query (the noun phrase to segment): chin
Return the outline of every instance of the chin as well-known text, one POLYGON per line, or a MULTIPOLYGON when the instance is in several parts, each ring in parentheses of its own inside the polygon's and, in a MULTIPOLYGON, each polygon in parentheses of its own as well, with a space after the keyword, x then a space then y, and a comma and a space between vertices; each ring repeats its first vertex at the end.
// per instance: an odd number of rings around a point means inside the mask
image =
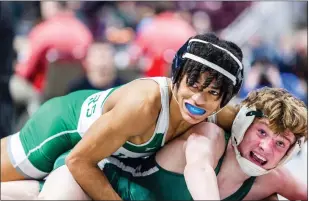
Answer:
POLYGON ((201 122, 202 120, 202 118, 197 119, 192 117, 188 114, 185 112, 182 114, 183 119, 189 123, 192 124, 197 124, 201 122))

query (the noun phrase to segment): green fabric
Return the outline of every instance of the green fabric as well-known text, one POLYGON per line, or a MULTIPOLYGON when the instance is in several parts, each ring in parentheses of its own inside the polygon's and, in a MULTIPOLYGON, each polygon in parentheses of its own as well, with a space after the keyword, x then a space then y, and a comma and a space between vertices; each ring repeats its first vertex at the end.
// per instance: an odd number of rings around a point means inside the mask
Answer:
MULTIPOLYGON (((123 200, 192 200, 192 198, 186 184, 183 174, 171 172, 162 168, 156 163, 154 154, 148 158, 127 159, 125 158, 121 159, 115 158, 118 163, 107 162, 104 167, 103 171, 114 189, 123 200), (126 172, 122 169, 128 170, 126 172)), ((247 195, 255 181, 255 177, 251 177, 245 181, 241 187, 234 193, 223 200, 242 200, 247 195)), ((65 164, 65 159, 71 150, 69 150, 58 157, 54 163, 53 170, 65 164)), ((224 154, 220 159, 215 171, 218 176, 224 157, 224 154)), ((230 133, 225 133, 226 148, 230 137, 230 133)), ((40 192, 44 184, 44 181, 40 181, 40 192)))
MULTIPOLYGON (((54 170, 64 165, 65 165, 65 159, 71 151, 71 150, 68 151, 60 155, 56 160, 53 166, 53 170, 54 170)), ((40 187, 39 185, 39 191, 40 193, 44 185, 45 181, 46 180, 40 180, 39 183, 40 187)))
POLYGON ((30 150, 35 150, 28 158, 31 163, 38 169, 44 172, 50 172, 53 168, 54 162, 59 155, 71 149, 80 141, 81 137, 76 130, 81 108, 82 105, 86 98, 92 94, 98 92, 97 90, 85 90, 74 92, 65 96, 54 98, 44 103, 25 125, 20 132, 20 139, 25 152, 28 154, 30 150), (44 143, 44 146, 38 146, 44 143))
MULTIPOLYGON (((183 174, 173 173, 162 168, 155 162, 155 156, 151 156, 150 158, 144 159, 140 159, 137 161, 119 159, 122 164, 111 163, 107 163, 104 168, 104 172, 115 190, 123 200, 192 200, 192 198, 186 184, 183 174), (130 166, 132 172, 136 174, 140 172, 143 173, 143 176, 135 176, 131 173, 124 171, 124 169, 129 169, 130 166), (154 170, 151 174, 146 174, 150 169, 154 170)), ((223 200, 242 200, 250 190, 256 177, 251 177, 243 183, 243 185, 233 194, 225 199, 223 200)), ((220 170, 224 156, 224 154, 218 163, 215 171, 217 175, 220 170)), ((230 137, 230 133, 226 133, 226 148, 230 137)))

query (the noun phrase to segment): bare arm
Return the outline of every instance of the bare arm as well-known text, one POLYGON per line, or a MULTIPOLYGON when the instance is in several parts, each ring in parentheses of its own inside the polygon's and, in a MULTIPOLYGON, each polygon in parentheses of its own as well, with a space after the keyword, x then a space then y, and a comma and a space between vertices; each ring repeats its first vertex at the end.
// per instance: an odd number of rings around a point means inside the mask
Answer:
POLYGON ((188 188, 194 200, 220 200, 219 189, 218 187, 216 175, 214 170, 220 158, 224 152, 225 143, 223 130, 218 128, 217 126, 212 126, 214 127, 203 131, 208 133, 207 136, 199 134, 191 134, 187 141, 185 145, 186 164, 184 174, 188 188))
POLYGON ((184 173, 185 178, 188 189, 195 200, 219 200, 219 194, 216 175, 214 169, 223 153, 224 153, 225 146, 224 131, 215 124, 206 122, 202 122, 194 126, 183 135, 178 138, 173 140, 157 153, 156 160, 160 166, 170 171, 180 173, 184 173))
POLYGON ((283 168, 278 169, 278 175, 280 180, 279 183, 280 183, 279 188, 277 193, 281 195, 289 200, 308 200, 307 184, 302 182, 298 179, 286 168, 282 167, 283 168))
POLYGON ((154 124, 156 118, 159 111, 159 108, 154 107, 154 103, 148 99, 148 95, 143 94, 138 90, 130 90, 128 89, 111 110, 101 116, 89 129, 83 138, 74 148, 66 160, 67 165, 74 178, 87 194, 94 200, 119 200, 121 199, 114 190, 104 174, 97 166, 98 162, 112 154, 128 140, 132 136, 136 136, 141 135, 154 124))

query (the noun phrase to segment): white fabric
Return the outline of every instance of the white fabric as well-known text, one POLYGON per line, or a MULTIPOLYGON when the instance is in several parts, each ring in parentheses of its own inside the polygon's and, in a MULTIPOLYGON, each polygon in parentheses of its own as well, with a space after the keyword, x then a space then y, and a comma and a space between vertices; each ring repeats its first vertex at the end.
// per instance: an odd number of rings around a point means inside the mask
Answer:
POLYGON ((14 168, 27 178, 33 178, 40 179, 45 177, 48 173, 44 172, 41 171, 34 166, 28 159, 30 155, 36 148, 32 150, 30 150, 28 154, 25 153, 24 149, 20 140, 20 134, 19 132, 8 137, 8 151, 10 159, 14 168))
POLYGON ((91 200, 88 196, 82 189, 73 177, 66 165, 64 165, 51 172, 49 176, 47 177, 41 192, 40 193, 38 197, 38 200, 91 200))
POLYGON ((246 116, 247 113, 251 111, 256 111, 256 108, 254 107, 249 108, 245 106, 243 106, 238 113, 234 120, 232 127, 232 135, 231 133, 232 141, 232 145, 236 154, 236 158, 240 166, 244 173, 250 176, 260 176, 266 174, 275 169, 279 167, 280 167, 286 163, 297 153, 298 153, 304 143, 305 138, 303 137, 299 139, 298 140, 290 149, 290 150, 282 159, 276 167, 270 170, 268 170, 264 169, 250 161, 242 157, 237 147, 241 142, 247 130, 252 123, 254 121, 255 117, 254 115, 250 116, 246 116))
MULTIPOLYGON (((164 133, 164 135, 161 146, 164 146, 165 142, 166 133, 167 133, 169 125, 169 87, 168 82, 166 77, 151 77, 149 78, 141 78, 144 79, 151 79, 158 83, 160 87, 161 99, 161 105, 162 105, 161 109, 156 126, 154 133, 164 133)), ((153 137, 155 136, 154 134, 153 137)))
POLYGON ((205 65, 217 71, 225 76, 231 80, 232 80, 234 86, 235 84, 236 86, 236 77, 227 71, 225 70, 221 67, 209 61, 205 60, 205 59, 189 53, 185 53, 183 56, 183 58, 188 58, 205 65))
POLYGON ((193 42, 198 42, 206 44, 210 44, 215 47, 224 51, 230 55, 235 61, 239 66, 241 70, 243 68, 242 64, 237 57, 234 56, 231 52, 226 49, 212 43, 208 42, 198 39, 191 39, 189 42, 189 44, 193 42))
POLYGON ((23 180, 21 181, 15 181, 5 182, 1 182, 1 200, 35 200, 37 197, 39 193, 39 182, 35 180, 29 180, 31 181, 23 180))

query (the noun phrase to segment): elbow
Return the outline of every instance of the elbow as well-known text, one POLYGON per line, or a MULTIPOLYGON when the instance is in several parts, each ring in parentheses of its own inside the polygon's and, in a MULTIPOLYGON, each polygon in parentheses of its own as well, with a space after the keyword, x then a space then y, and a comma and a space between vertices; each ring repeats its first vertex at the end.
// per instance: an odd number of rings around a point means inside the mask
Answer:
POLYGON ((76 174, 80 174, 81 171, 84 170, 95 168, 97 168, 97 163, 96 163, 82 155, 74 154, 70 153, 66 158, 65 160, 65 164, 73 175, 76 174))
POLYGON ((80 156, 72 155, 72 153, 70 153, 67 157, 66 156, 65 163, 68 168, 73 175, 77 167, 81 168, 82 164, 80 163, 83 161, 81 157, 80 156))
POLYGON ((70 171, 72 171, 70 170, 74 167, 74 163, 76 163, 76 158, 71 156, 71 154, 70 154, 66 157, 65 162, 65 164, 68 168, 70 171))

